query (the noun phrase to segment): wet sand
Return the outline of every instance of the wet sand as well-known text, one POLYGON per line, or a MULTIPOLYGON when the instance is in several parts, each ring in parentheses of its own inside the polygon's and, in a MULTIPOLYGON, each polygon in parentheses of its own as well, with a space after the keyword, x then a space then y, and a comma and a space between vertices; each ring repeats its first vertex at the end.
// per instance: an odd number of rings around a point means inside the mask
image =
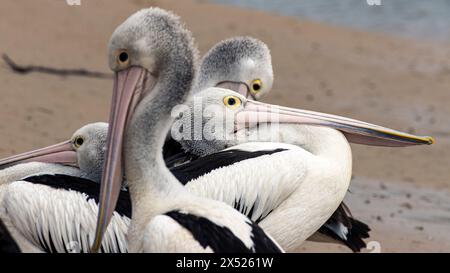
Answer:
MULTIPOLYGON (((408 184, 404 182, 383 181, 364 177, 355 177, 346 198, 346 202, 352 210, 353 215, 368 224, 372 229, 370 238, 365 241, 369 247, 362 252, 450 252, 450 234, 448 230, 450 219, 450 191, 439 191, 421 186, 408 184)), ((349 252, 349 250, 342 246, 306 242, 299 251, 318 252, 328 251, 333 252, 349 252)))
MULTIPOLYGON (((130 14, 140 8, 155 5, 172 10, 179 14, 193 32, 202 53, 219 40, 238 35, 250 35, 261 39, 267 43, 272 51, 275 76, 274 90, 264 101, 347 116, 413 133, 434 136, 438 143, 432 146, 397 149, 370 147, 354 145, 354 178, 348 197, 354 216, 368 222, 373 229, 371 240, 380 242, 381 251, 398 252, 450 251, 450 206, 449 202, 450 182, 450 121, 450 49, 449 45, 395 38, 383 35, 357 31, 265 13, 212 4, 206 1, 82 0, 82 6, 67 6, 63 0, 24 1, 4 0, 0 12, 0 52, 8 54, 19 63, 71 68, 84 68, 107 72, 106 47, 110 35, 114 28, 130 14)), ((107 120, 112 81, 79 77, 58 77, 41 74, 20 75, 12 73, 2 64, 0 68, 0 123, 1 157, 64 140, 84 123, 107 120)), ((306 243, 299 251, 347 251, 343 248, 325 244, 306 243)))

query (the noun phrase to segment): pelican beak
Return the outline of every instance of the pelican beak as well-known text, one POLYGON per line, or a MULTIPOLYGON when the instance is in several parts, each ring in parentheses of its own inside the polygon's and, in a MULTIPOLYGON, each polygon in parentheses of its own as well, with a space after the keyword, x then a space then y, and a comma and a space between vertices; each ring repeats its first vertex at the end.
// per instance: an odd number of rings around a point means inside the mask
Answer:
POLYGON ((331 127, 340 131, 344 134, 349 142, 375 146, 400 147, 416 145, 431 144, 435 142, 433 138, 428 136, 418 136, 402 132, 376 125, 344 117, 305 110, 272 105, 254 101, 248 100, 242 111, 238 112, 235 121, 235 131, 239 130, 243 128, 250 128, 260 123, 283 123, 300 124, 331 127))
POLYGON ((248 85, 242 82, 226 81, 224 81, 219 83, 215 86, 217 87, 234 91, 242 95, 247 98, 250 97, 254 99, 255 99, 253 95, 250 91, 248 85))
POLYGON ((123 175, 122 152, 125 131, 128 123, 146 88, 155 83, 154 79, 147 70, 141 67, 133 66, 116 73, 114 79, 114 86, 109 123, 107 142, 107 147, 103 169, 100 191, 99 202, 99 211, 95 239, 91 251, 96 253, 100 249, 102 238, 114 211, 122 184, 123 175))
POLYGON ((0 160, 0 170, 17 164, 31 162, 56 163, 72 166, 78 167, 77 154, 72 145, 71 140, 43 148, 31 151, 16 155, 6 158, 0 160))

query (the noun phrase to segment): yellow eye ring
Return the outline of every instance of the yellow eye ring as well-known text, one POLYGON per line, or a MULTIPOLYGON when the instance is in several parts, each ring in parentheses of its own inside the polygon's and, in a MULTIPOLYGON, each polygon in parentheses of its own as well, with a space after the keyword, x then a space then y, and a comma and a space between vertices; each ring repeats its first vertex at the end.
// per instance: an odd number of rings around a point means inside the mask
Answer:
POLYGON ((261 91, 261 90, 263 86, 263 84, 261 80, 260 79, 256 79, 254 80, 253 80, 250 86, 250 91, 255 94, 261 91))
POLYGON ((239 107, 242 103, 241 99, 239 97, 235 96, 225 96, 223 100, 225 106, 226 106, 231 109, 235 109, 239 107))
POLYGON ((73 141, 73 146, 76 148, 80 148, 84 143, 84 138, 81 136, 76 136, 73 141))
POLYGON ((127 65, 129 62, 130 57, 129 56, 128 52, 125 50, 119 50, 116 56, 116 60, 119 65, 127 65))

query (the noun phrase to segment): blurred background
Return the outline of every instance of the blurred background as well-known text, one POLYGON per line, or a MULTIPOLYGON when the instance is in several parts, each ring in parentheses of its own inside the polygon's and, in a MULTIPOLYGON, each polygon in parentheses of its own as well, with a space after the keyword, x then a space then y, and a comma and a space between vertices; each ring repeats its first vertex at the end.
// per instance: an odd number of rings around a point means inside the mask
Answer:
MULTIPOLYGON (((381 0, 379 5, 368 5, 378 0, 186 0, 182 1, 168 0, 80 0, 81 6, 69 6, 65 0, 3 0, 0 6, 0 54, 7 54, 18 63, 64 68, 81 68, 109 73, 106 57, 106 46, 113 29, 135 11, 143 7, 157 6, 171 10, 180 15, 194 35, 202 54, 219 41, 236 35, 249 35, 263 40, 271 48, 275 77, 273 92, 266 98, 266 102, 342 115, 416 134, 434 136, 438 142, 434 146, 405 148, 384 148, 353 145, 354 159, 354 176, 347 199, 354 216, 368 223, 373 229, 370 240, 384 252, 450 252, 450 242, 450 77, 450 1, 442 0, 425 1, 415 0, 381 0)), ((89 122, 107 121, 112 87, 112 80, 69 76, 65 77, 35 73, 24 75, 14 73, 2 62, 0 66, 0 158, 67 139, 74 130, 89 122)), ((328 244, 306 243, 299 251, 328 251, 347 252, 345 248, 328 244)))
POLYGON ((252 9, 254 8, 270 12, 274 12, 279 14, 337 25, 365 31, 371 31, 382 32, 396 36, 400 36, 408 38, 427 39, 442 41, 448 41, 450 38, 450 1, 446 0, 434 0, 430 1, 412 0, 308 0, 280 0, 276 1, 268 0, 213 0, 213 2, 239 6, 243 8, 252 9))

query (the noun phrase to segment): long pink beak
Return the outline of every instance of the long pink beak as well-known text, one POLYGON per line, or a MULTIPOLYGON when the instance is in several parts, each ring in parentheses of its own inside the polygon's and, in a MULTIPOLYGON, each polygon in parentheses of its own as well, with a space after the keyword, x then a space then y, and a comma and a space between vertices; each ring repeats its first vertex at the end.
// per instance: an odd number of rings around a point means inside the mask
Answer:
POLYGON ((235 131, 239 130, 243 128, 250 128, 260 123, 282 123, 301 124, 330 127, 339 130, 345 135, 349 142, 368 145, 378 146, 399 147, 428 144, 429 145, 435 142, 433 138, 428 136, 418 136, 402 132, 376 125, 344 117, 316 112, 274 105, 248 100, 243 110, 237 113, 235 121, 235 131))
POLYGON ((108 225, 114 211, 122 184, 123 172, 123 166, 122 162, 124 138, 124 133, 128 123, 144 91, 155 83, 155 80, 146 69, 140 67, 132 66, 115 74, 114 86, 110 116, 107 143, 107 148, 103 170, 99 200, 99 211, 96 234, 91 251, 96 253, 100 248, 103 235, 108 225))
POLYGON ((6 158, 0 160, 0 170, 20 163, 33 162, 56 163, 78 167, 77 154, 72 145, 71 141, 66 141, 61 143, 35 150, 16 155, 6 158))

